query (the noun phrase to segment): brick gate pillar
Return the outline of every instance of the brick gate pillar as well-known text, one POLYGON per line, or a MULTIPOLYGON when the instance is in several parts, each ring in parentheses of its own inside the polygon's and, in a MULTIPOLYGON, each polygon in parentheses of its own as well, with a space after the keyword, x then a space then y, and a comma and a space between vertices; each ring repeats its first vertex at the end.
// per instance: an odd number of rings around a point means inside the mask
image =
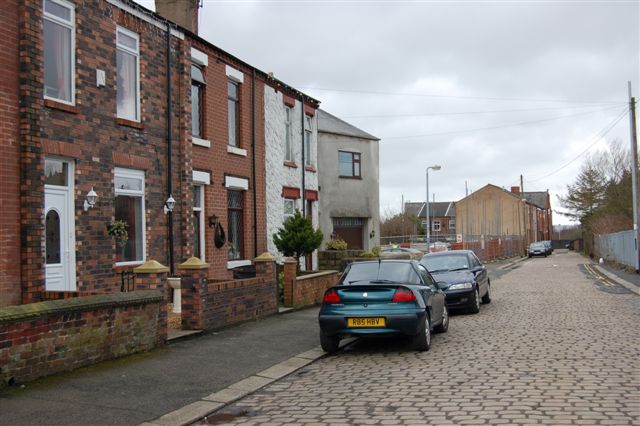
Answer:
POLYGON ((188 260, 177 266, 181 279, 181 295, 182 301, 181 324, 182 329, 189 330, 199 330, 203 329, 202 307, 202 297, 208 293, 208 280, 209 264, 196 257, 191 257, 188 260))
POLYGON ((169 293, 167 289, 167 280, 169 268, 154 260, 150 260, 132 270, 136 274, 135 285, 135 290, 146 290, 150 289, 159 290, 163 296, 163 300, 160 304, 158 318, 158 344, 164 344, 167 339, 167 304, 169 300, 169 293))
POLYGON ((296 280, 297 268, 298 264, 295 258, 288 257, 284 259, 284 307, 294 307, 294 289, 296 280))

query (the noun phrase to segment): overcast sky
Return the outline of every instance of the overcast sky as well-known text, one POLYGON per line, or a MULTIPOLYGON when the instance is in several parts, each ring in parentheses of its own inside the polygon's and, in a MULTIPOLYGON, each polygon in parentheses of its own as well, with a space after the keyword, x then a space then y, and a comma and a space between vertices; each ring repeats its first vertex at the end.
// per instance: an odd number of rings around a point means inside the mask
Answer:
MULTIPOLYGON (((518 185, 523 174, 525 191, 551 191, 554 211, 559 207, 557 198, 574 179, 585 157, 579 154, 605 148, 607 141, 619 137, 629 147, 630 124, 628 115, 621 116, 628 107, 627 81, 631 81, 634 97, 640 93, 640 10, 638 1, 348 1, 241 1, 205 0, 200 13, 200 35, 222 49, 321 101, 321 108, 380 138, 380 208, 383 215, 401 210, 401 200, 425 201, 425 167, 437 164, 443 169, 429 172, 429 191, 436 201, 459 200, 465 196, 465 181, 471 191, 490 183, 507 188, 518 185)), ((554 213, 554 223, 568 223, 567 219, 554 213)), ((141 5, 153 9, 153 1, 140 0, 141 5)))

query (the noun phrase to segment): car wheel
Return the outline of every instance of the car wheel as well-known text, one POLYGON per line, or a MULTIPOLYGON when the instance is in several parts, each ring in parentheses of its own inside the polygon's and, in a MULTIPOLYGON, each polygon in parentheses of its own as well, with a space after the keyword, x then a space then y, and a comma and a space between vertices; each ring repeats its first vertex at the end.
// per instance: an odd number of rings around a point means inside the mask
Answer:
POLYGON ((449 325, 449 315, 448 310, 446 306, 444 306, 442 321, 435 329, 436 332, 441 333, 447 332, 449 325))
POLYGON ((479 290, 477 287, 474 293, 474 299, 473 303, 469 309, 471 313, 475 314, 479 313, 480 309, 480 301, 479 290))
POLYGON ((489 281, 487 284, 487 290, 486 294, 482 297, 482 302, 486 304, 489 304, 491 301, 491 286, 489 281))
POLYGON ((321 346, 324 351, 329 353, 333 353, 337 351, 339 347, 340 338, 337 336, 328 336, 321 332, 320 333, 320 338, 321 346))
POLYGON ((418 334, 413 337, 413 346, 415 350, 422 351, 429 351, 431 344, 431 335, 430 322, 427 314, 421 326, 418 334))

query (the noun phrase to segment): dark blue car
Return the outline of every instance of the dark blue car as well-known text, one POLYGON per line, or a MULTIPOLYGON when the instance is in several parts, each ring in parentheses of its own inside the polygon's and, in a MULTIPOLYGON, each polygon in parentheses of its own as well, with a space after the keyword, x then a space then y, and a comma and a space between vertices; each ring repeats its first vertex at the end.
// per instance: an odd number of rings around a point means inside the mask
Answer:
POLYGON ((418 350, 425 351, 430 349, 432 331, 446 332, 449 324, 449 317, 444 294, 428 271, 415 260, 384 260, 380 260, 353 263, 347 267, 337 285, 328 289, 325 293, 319 315, 320 339, 323 350, 332 353, 338 349, 340 339, 349 336, 367 337, 378 336, 405 335, 411 336, 413 345, 418 350))
POLYGON ((450 251, 426 254, 420 261, 439 283, 443 283, 446 296, 446 304, 450 310, 463 309, 475 313, 480 312, 480 303, 491 303, 491 286, 487 271, 485 267, 471 250, 454 250, 450 251))

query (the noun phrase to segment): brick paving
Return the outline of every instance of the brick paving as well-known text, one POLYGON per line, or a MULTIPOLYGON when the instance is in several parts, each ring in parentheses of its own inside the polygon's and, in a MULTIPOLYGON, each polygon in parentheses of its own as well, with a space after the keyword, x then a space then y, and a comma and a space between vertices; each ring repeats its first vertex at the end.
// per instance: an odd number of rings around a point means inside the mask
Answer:
POLYGON ((525 425, 640 425, 640 297, 624 289, 603 286, 583 271, 584 259, 573 252, 527 261, 503 276, 492 278, 493 302, 483 306, 479 315, 453 315, 448 333, 435 335, 431 351, 423 353, 412 351, 405 340, 397 339, 358 342, 333 356, 327 357, 226 407, 205 420, 213 424, 260 425, 294 424, 315 425, 359 424, 396 425, 480 425, 484 424, 525 425))

